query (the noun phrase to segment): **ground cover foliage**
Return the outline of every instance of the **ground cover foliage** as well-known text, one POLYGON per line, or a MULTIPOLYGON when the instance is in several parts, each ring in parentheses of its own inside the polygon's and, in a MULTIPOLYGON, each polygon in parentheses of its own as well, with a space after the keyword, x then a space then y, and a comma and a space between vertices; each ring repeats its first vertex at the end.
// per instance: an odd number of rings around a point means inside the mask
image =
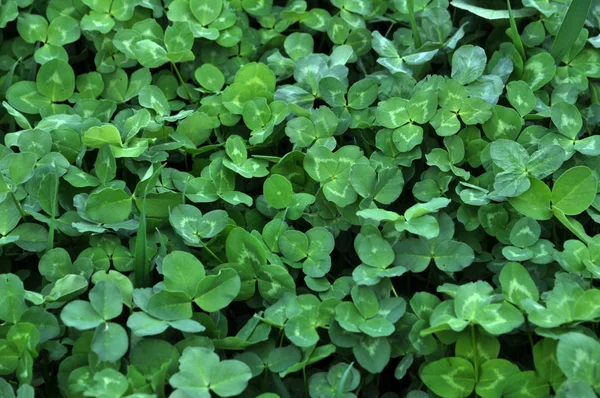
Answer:
POLYGON ((600 1, 537 0, 469 2, 462 0, 350 0, 273 2, 269 0, 2 0, 0 7, 0 125, 4 144, 0 148, 0 397, 8 397, 306 397, 594 397, 600 389, 600 344, 596 332, 600 315, 600 200, 598 195, 600 139, 595 133, 600 122, 600 1))

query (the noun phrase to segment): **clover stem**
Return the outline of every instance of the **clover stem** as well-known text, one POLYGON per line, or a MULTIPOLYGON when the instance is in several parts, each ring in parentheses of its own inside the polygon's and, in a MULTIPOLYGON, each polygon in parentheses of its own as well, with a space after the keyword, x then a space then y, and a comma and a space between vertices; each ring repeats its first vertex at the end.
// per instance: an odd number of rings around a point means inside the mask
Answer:
POLYGON ((391 282, 391 278, 390 280, 391 290, 394 296, 397 297, 398 297, 398 295, 395 289, 392 280, 391 282))
POLYGON ((430 285, 432 277, 433 277, 433 268, 430 263, 430 265, 428 267, 428 273, 426 282, 425 291, 427 291, 430 285))
POLYGON ((171 64, 180 82, 181 83, 188 98, 187 99, 191 101, 192 101, 192 98, 186 84, 183 79, 181 74, 176 65, 174 62, 171 62, 171 64))
POLYGON ((266 369, 264 370, 264 374, 262 382, 262 389, 263 391, 267 389, 268 375, 269 371, 270 370, 266 369))
POLYGON ((530 327, 529 322, 527 317, 525 317, 525 325, 528 337, 528 339, 531 349, 532 354, 533 356, 534 346, 534 345, 530 327))
POLYGON ((10 194, 22 218, 26 217, 27 215, 23 210, 20 203, 16 198, 13 192, 10 192, 10 194))
POLYGON ((473 350, 473 358, 475 374, 475 382, 477 383, 479 379, 478 357, 477 338, 477 336, 476 325, 472 324, 471 327, 472 342, 473 350))
POLYGON ((225 263, 213 252, 213 251, 209 249, 207 245, 205 244, 200 240, 200 244, 201 244, 203 248, 207 250, 209 254, 221 264, 225 263))
POLYGON ((308 387, 306 371, 306 366, 303 366, 302 371, 303 375, 304 389, 305 393, 305 397, 308 398, 308 387))
POLYGON ((392 29, 395 25, 396 22, 394 21, 392 21, 386 32, 384 36, 385 37, 387 38, 392 29))
POLYGON ((280 328, 280 336, 279 347, 282 347, 283 343, 283 339, 285 335, 283 327, 281 330, 280 328))

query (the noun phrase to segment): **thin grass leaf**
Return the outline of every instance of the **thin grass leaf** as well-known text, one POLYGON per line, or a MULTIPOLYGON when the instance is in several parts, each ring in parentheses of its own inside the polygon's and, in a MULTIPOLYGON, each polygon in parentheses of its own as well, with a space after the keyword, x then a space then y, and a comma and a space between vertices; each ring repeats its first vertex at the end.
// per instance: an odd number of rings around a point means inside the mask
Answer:
POLYGON ((139 223, 137 232, 134 262, 134 278, 136 287, 141 288, 149 286, 151 282, 150 277, 149 260, 147 257, 147 242, 146 219, 146 197, 149 190, 153 188, 164 166, 164 164, 154 170, 148 169, 153 172, 148 176, 148 172, 136 188, 136 195, 142 195, 142 207, 140 213, 139 223))
POLYGON ((348 377, 353 366, 354 362, 351 362, 347 367, 339 381, 337 386, 336 387, 334 398, 340 398, 343 391, 343 387, 345 384, 348 377))
POLYGON ((52 197, 51 208, 51 220, 50 220, 48 237, 47 246, 47 251, 52 250, 54 247, 55 221, 58 210, 58 198, 59 182, 58 169, 56 165, 54 165, 54 180, 53 189, 51 193, 52 197))
POLYGON ((414 0, 408 0, 407 2, 407 6, 413 34, 416 48, 420 48, 422 45, 422 40, 415 17, 414 12, 414 0))
POLYGON ((525 51, 522 40, 519 34, 512 9, 510 4, 510 0, 507 0, 507 7, 509 15, 511 34, 511 38, 521 57, 524 63, 526 59, 525 51))
POLYGON ((148 263, 146 246, 147 246, 146 215, 146 191, 144 194, 142 201, 142 205, 136 239, 134 262, 134 273, 135 285, 137 288, 141 288, 149 286, 150 278, 150 273, 148 269, 148 263))
POLYGON ((561 24, 559 31, 552 45, 551 54, 555 59, 557 64, 559 64, 577 39, 585 23, 592 1, 590 0, 573 0, 570 5, 561 24))

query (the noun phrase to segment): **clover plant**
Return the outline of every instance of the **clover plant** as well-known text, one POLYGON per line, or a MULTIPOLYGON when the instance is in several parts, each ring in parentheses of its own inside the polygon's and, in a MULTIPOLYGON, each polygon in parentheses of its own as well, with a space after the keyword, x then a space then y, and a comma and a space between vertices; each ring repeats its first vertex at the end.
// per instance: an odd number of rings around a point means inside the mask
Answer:
POLYGON ((0 9, 0 397, 192 398, 215 397, 310 398, 395 397, 528 397, 589 398, 600 394, 600 148, 600 1, 579 0, 1 0, 0 9))

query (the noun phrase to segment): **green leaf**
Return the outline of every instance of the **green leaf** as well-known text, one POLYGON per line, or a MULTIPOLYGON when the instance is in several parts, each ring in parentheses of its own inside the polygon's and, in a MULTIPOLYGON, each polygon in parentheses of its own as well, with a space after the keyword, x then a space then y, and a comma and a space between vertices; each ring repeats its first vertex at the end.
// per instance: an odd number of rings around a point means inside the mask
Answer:
POLYGON ((17 323, 22 315, 27 309, 27 307, 24 301, 25 297, 25 290, 22 282, 15 274, 0 274, 0 289, 3 293, 0 297, 0 320, 11 323, 17 323))
POLYGON ((523 309, 522 301, 525 299, 530 299, 537 302, 539 298, 539 292, 533 280, 525 268, 518 263, 512 262, 504 265, 500 274, 500 281, 502 288, 502 292, 506 299, 520 308, 523 309))
POLYGON ((487 62, 487 58, 484 49, 480 47, 471 45, 465 45, 455 51, 452 57, 452 71, 451 75, 454 80, 463 85, 473 82, 479 78, 483 73, 487 62))
POLYGON ((205 26, 216 20, 220 13, 223 7, 223 3, 222 0, 213 1, 209 0, 191 0, 189 5, 191 12, 194 16, 199 22, 201 24, 205 26))
POLYGON ((61 312, 60 318, 66 326, 73 327, 79 330, 87 330, 95 328, 103 322, 102 317, 97 313, 89 302, 80 300, 75 300, 66 305, 61 312))
POLYGON ((210 390, 220 397, 226 397, 237 396, 245 390, 252 375, 250 368, 243 362, 236 360, 224 360, 215 365, 211 370, 210 375, 210 390))
POLYGON ((476 319, 480 311, 489 304, 491 303, 493 290, 488 283, 481 281, 473 282, 461 286, 457 289, 454 304, 456 315, 462 319, 472 321, 476 319))
POLYGON ((509 203, 519 212, 524 215, 537 220, 546 220, 552 218, 552 212, 550 204, 551 200, 551 191, 541 180, 529 177, 530 187, 523 193, 515 197, 508 198, 509 203))
POLYGON ((584 166, 572 167, 567 171, 557 180, 552 189, 552 205, 567 215, 576 215, 582 212, 590 206, 594 199, 596 194, 597 184, 596 178, 590 169, 584 166))
POLYGON ((219 92, 222 88, 224 84, 225 80, 222 72, 215 66, 208 63, 201 66, 194 71, 194 76, 196 80, 201 86, 207 90, 214 92, 219 92))
POLYGON ((67 15, 60 15, 50 21, 47 32, 48 38, 48 43, 59 46, 63 46, 67 44, 75 42, 80 38, 81 34, 80 26, 78 21, 72 17, 67 15))
POLYGON ((286 37, 284 44, 284 48, 286 52, 292 60, 296 61, 306 56, 310 55, 313 51, 314 45, 314 41, 311 35, 307 33, 295 32, 286 37))
POLYGON ((108 368, 94 374, 92 387, 87 391, 98 396, 104 396, 108 395, 117 396, 121 396, 125 394, 129 386, 127 378, 116 370, 108 368))
POLYGON ((523 125, 523 121, 518 113, 513 109, 497 105, 492 110, 491 118, 484 123, 482 127, 486 136, 492 141, 500 139, 504 139, 514 141, 519 134, 523 125))
POLYGON ((144 87, 140 91, 138 97, 139 103, 144 107, 152 109, 160 116, 166 116, 170 114, 170 106, 166 97, 163 92, 159 87, 152 85, 144 87))
POLYGON ((552 121, 560 133, 571 139, 576 139, 576 138, 582 127, 583 123, 579 110, 572 104, 565 102, 561 102, 552 105, 551 112, 552 121))
POLYGON ((274 174, 264 181, 263 189, 266 201, 273 207, 277 209, 283 209, 289 206, 292 199, 293 191, 292 185, 286 177, 277 174, 274 174))
POLYGON ((448 357, 429 363, 422 369, 420 376, 426 386, 438 395, 445 398, 456 397, 466 397, 470 395, 476 385, 475 372, 472 364, 468 361, 462 358, 454 357, 448 357))
POLYGON ((100 359, 104 361, 115 362, 122 358, 127 353, 129 342, 127 333, 123 327, 116 323, 110 322, 99 324, 95 331, 91 346, 92 351, 97 354, 100 359))
POLYGON ((357 345, 353 346, 352 351, 360 366, 372 373, 381 373, 385 367, 389 363, 391 352, 391 347, 386 337, 372 337, 365 336, 357 345))
POLYGON ((39 70, 36 79, 37 88, 40 93, 54 102, 59 102, 67 100, 73 94, 75 87, 75 75, 73 69, 67 62, 57 59, 53 59, 43 64, 39 70))
MULTIPOLYGON (((9 375, 13 373, 16 369, 19 363, 19 358, 20 356, 16 346, 12 342, 2 339, 0 341, 0 375, 9 375)), ((9 386, 11 393, 13 388, 9 386)), ((4 381, 4 378, 1 379, 4 381)))
POLYGON ((91 148, 100 148, 106 144, 111 144, 119 146, 122 146, 120 132, 112 125, 105 125, 101 126, 96 126, 92 127, 85 132, 82 140, 85 145, 91 148))
POLYGON ((434 254, 433 258, 437 267, 442 270, 448 272, 455 272, 460 271, 469 266, 474 261, 474 253, 470 246, 462 242, 447 240, 441 242, 434 247, 434 254))
MULTIPOLYGON (((472 1, 460 0, 453 0, 449 3, 454 7, 468 11, 482 18, 489 20, 505 19, 509 19, 509 14, 508 10, 499 9, 489 9, 472 4, 472 1)), ((514 18, 521 18, 534 15, 536 10, 529 8, 522 8, 524 9, 512 10, 514 18)))
POLYGON ((536 221, 529 217, 525 217, 516 222, 511 230, 509 238, 511 243, 515 246, 523 248, 534 245, 538 240, 540 236, 541 230, 540 225, 536 221))
POLYGON ((164 282, 167 290, 175 292, 185 292, 190 298, 195 296, 197 285, 205 276, 205 270, 203 264, 193 255, 189 253, 181 251, 175 251, 170 253, 163 259, 162 268, 164 276, 164 282))
POLYGON ((460 115, 461 119, 465 124, 470 125, 480 124, 484 123, 490 119, 493 115, 492 111, 492 107, 489 103, 484 100, 480 98, 467 98, 462 104, 460 111, 460 115))
POLYGON ((106 321, 115 318, 121 314, 123 303, 121 292, 114 284, 106 281, 99 281, 94 288, 90 289, 89 296, 90 304, 97 314, 101 316, 106 321))
POLYGON ((126 220, 130 215, 132 208, 132 199, 125 191, 111 188, 102 188, 89 195, 85 208, 87 214, 91 219, 100 223, 110 224, 120 222, 126 220))
POLYGON ((317 344, 319 340, 319 335, 317 332, 315 327, 309 319, 300 315, 295 315, 288 320, 285 326, 285 335, 296 347, 310 347, 317 344))
POLYGON ((524 320, 522 313, 516 308, 507 302, 504 302, 500 304, 491 304, 482 309, 477 318, 478 323, 490 334, 497 335, 508 333, 523 324, 524 320))
POLYGON ((546 84, 551 81, 555 74, 556 70, 556 66, 553 57, 547 52, 543 51, 534 55, 528 59, 524 66, 524 70, 522 75, 521 80, 527 83, 534 92, 538 90, 546 84))
POLYGON ((351 292, 352 299, 357 309, 362 316, 366 319, 374 317, 378 313, 380 308, 379 303, 377 297, 373 291, 369 287, 365 286, 355 286, 351 292))
POLYGON ((518 111, 521 116, 524 116, 528 114, 534 109, 536 102, 536 98, 531 88, 526 82, 520 80, 518 81, 512 81, 506 85, 507 93, 507 98, 513 108, 518 111))
POLYGON ((577 332, 572 332, 561 335, 557 349, 557 357, 560 368, 569 380, 582 381, 591 385, 596 385, 600 380, 600 375, 597 370, 596 364, 600 357, 600 345, 595 339, 577 332))
POLYGON ((511 377, 520 372, 518 366, 507 360, 503 359, 492 359, 484 362, 481 366, 481 371, 479 380, 476 386, 476 393, 483 398, 488 398, 501 397, 504 390, 505 386, 511 382, 511 377))
POLYGON ((24 41, 28 43, 45 42, 48 28, 48 22, 42 15, 25 14, 17 19, 17 30, 24 41))
MULTIPOLYGON (((86 291, 88 287, 88 283, 87 279, 79 275, 69 274, 57 280, 45 299, 46 302, 57 302, 66 301, 81 294, 86 291)), ((88 262, 85 266, 92 266, 94 265, 88 262)))
POLYGON ((39 114, 40 110, 46 106, 50 105, 51 101, 49 98, 43 95, 38 91, 36 83, 29 81, 20 81, 10 86, 6 92, 6 98, 9 104, 19 111, 28 114, 39 114))
POLYGON ((162 47, 158 44, 151 40, 141 40, 136 43, 133 51, 136 58, 142 66, 149 68, 156 68, 162 66, 170 60, 167 57, 167 51, 162 47))
POLYGON ((147 336, 155 335, 159 334, 163 332, 169 327, 169 323, 152 317, 143 312, 135 312, 127 319, 127 327, 132 330, 133 334, 140 337, 147 336))
POLYGON ((382 238, 376 235, 370 235, 362 239, 355 239, 355 249, 361 260, 366 264, 373 267, 381 268, 385 268, 393 262, 394 258, 394 254, 390 244, 382 238))
POLYGON ((256 238, 242 228, 236 228, 229 233, 226 244, 226 252, 228 261, 242 264, 249 263, 253 268, 257 269, 267 263, 266 252, 264 248, 256 238))
POLYGON ((197 286, 195 294, 194 302, 202 309, 207 312, 215 312, 227 306, 233 301, 240 291, 241 283, 240 278, 234 270, 225 268, 220 270, 218 274, 204 277, 197 286))
POLYGON ((516 398, 524 394, 535 397, 546 397, 549 393, 549 386, 547 382, 540 377, 533 371, 525 371, 514 375, 511 377, 511 381, 505 387, 503 396, 507 397, 516 398))
POLYGON ((374 102, 377 97, 378 91, 378 87, 377 83, 373 80, 369 79, 364 79, 357 82, 350 87, 348 91, 348 106, 354 109, 365 109, 374 102))
POLYGON ((161 320, 172 321, 191 318, 192 314, 192 309, 191 300, 185 293, 179 292, 172 292, 165 290, 161 290, 150 297, 147 303, 147 312, 151 315, 161 320))
POLYGON ((190 346, 184 350, 179 360, 179 371, 169 378, 169 382, 173 387, 186 394, 193 394, 201 398, 205 397, 210 398, 209 385, 211 378, 211 372, 219 363, 219 356, 207 348, 190 346))

